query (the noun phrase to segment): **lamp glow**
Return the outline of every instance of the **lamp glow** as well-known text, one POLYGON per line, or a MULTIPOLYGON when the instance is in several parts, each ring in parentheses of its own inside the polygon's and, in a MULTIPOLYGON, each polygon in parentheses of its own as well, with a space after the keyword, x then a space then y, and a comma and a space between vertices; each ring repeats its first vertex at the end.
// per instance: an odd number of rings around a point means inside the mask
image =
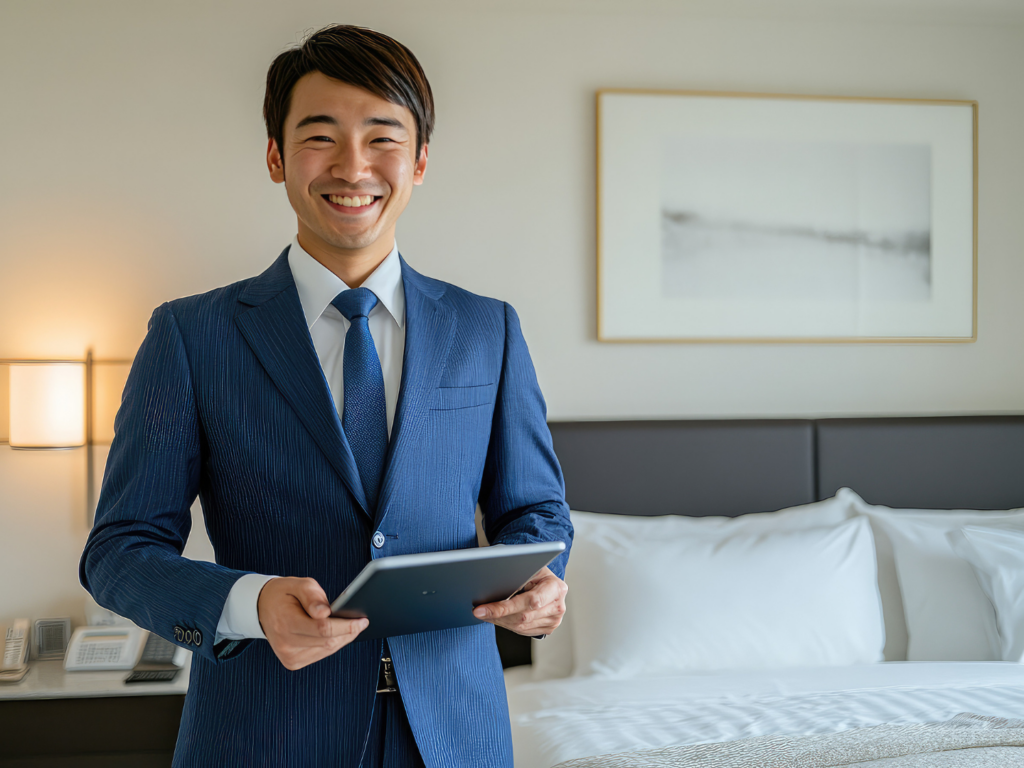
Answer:
POLYGON ((84 363, 69 362, 65 363, 24 363, 10 364, 10 429, 9 442, 12 448, 65 448, 86 445, 85 390, 86 367, 84 363))

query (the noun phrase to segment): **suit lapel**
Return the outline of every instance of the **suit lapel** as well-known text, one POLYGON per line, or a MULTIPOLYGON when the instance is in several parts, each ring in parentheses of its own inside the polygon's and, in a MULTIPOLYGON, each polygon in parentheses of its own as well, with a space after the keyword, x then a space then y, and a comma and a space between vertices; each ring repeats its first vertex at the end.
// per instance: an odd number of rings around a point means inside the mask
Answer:
POLYGON ((375 521, 377 528, 387 512, 391 495, 404 467, 415 458, 418 438, 426 419, 430 401, 440 381, 454 338, 457 321, 455 313, 441 298, 444 292, 443 285, 423 277, 409 267, 402 258, 401 262, 405 303, 406 336, 400 390, 378 502, 375 521))
POLYGON ((270 268, 252 281, 238 299, 246 306, 235 318, 237 326, 268 374, 339 475, 363 511, 369 515, 366 499, 354 460, 308 331, 297 292, 288 263, 286 248, 270 268))

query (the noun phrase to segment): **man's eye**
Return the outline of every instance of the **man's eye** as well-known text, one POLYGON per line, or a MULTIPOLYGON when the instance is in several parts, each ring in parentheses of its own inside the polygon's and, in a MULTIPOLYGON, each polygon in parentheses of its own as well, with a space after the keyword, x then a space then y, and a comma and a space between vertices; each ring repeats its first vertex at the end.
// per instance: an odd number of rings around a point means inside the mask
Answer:
POLYGON ((323 136, 314 136, 307 140, 310 141, 332 141, 329 137, 323 136))
POLYGON ((371 141, 371 143, 378 142, 390 142, 394 143, 394 140, 388 137, 379 137, 371 141))

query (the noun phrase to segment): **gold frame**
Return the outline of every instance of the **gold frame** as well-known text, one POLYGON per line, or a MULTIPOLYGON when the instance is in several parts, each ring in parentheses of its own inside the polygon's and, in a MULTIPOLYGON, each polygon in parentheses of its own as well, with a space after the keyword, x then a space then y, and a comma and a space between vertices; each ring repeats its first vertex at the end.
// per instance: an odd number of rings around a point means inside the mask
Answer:
POLYGON ((632 343, 657 344, 887 344, 974 343, 977 339, 978 289, 978 102, 974 100, 839 96, 660 89, 604 88, 595 92, 596 131, 595 157, 596 257, 596 279, 597 341, 605 343, 628 344, 632 343), (759 338, 723 337, 693 338, 607 338, 602 335, 601 290, 601 184, 601 97, 605 94, 660 95, 823 101, 948 105, 970 106, 972 110, 972 178, 973 182, 972 199, 972 333, 970 337, 923 337, 759 338))

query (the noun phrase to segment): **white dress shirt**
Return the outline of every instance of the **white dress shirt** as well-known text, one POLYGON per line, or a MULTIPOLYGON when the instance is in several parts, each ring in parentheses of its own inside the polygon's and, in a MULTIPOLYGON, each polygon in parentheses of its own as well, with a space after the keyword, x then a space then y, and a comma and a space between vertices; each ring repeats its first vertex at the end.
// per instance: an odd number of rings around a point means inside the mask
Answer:
MULTIPOLYGON (((289 250, 288 261, 308 329, 338 413, 342 414, 344 397, 343 360, 345 337, 350 323, 330 302, 348 287, 340 278, 311 256, 301 246, 296 235, 289 250)), ((390 437, 400 389, 405 341, 405 296, 398 251, 396 243, 390 253, 362 284, 377 296, 378 302, 368 316, 369 329, 380 360, 385 390, 387 428, 390 437)), ((246 574, 236 581, 229 593, 216 630, 215 643, 225 639, 266 638, 259 623, 257 603, 260 591, 273 576, 246 574)))

